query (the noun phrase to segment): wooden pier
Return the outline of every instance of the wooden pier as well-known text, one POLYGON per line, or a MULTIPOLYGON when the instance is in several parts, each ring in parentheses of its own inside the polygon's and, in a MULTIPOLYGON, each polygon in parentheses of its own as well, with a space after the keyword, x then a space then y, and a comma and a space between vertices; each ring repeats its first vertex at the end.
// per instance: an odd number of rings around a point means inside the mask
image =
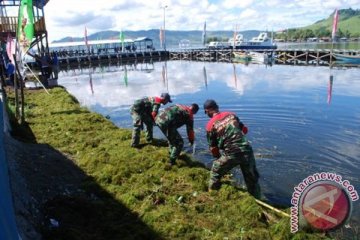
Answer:
MULTIPOLYGON (((85 65, 99 62, 114 61, 122 63, 150 60, 160 61, 169 60, 207 61, 212 62, 233 62, 234 58, 234 52, 243 52, 245 51, 231 49, 227 50, 201 49, 186 49, 188 50, 167 51, 163 50, 157 51, 147 51, 143 52, 139 51, 131 52, 122 52, 107 54, 84 54, 59 56, 59 65, 85 65)), ((321 66, 332 66, 335 61, 334 53, 353 55, 360 55, 360 50, 345 50, 313 49, 304 50, 302 49, 279 49, 275 50, 257 50, 257 52, 265 53, 270 56, 272 56, 272 60, 271 64, 290 65, 321 66)), ((37 62, 29 62, 30 67, 38 67, 37 62)))
MULTIPOLYGON (((334 53, 353 55, 360 55, 360 50, 345 50, 315 49, 277 49, 275 50, 251 50, 253 51, 265 53, 273 57, 273 64, 296 65, 308 65, 327 66, 331 66, 335 60, 334 53)), ((233 52, 244 52, 246 51, 228 49, 230 50, 200 49, 190 49, 192 50, 172 51, 169 52, 169 60, 182 60, 205 61, 233 62, 233 52)))
MULTIPOLYGON (((78 54, 64 55, 58 56, 59 66, 74 65, 87 65, 96 64, 102 62, 112 62, 110 61, 119 62, 120 64, 124 64, 134 62, 141 62, 149 60, 161 61, 162 60, 167 60, 169 55, 168 51, 145 51, 143 52, 139 51, 134 52, 123 52, 104 54, 78 54)), ((33 68, 38 68, 39 64, 35 62, 28 62, 28 65, 33 68)))

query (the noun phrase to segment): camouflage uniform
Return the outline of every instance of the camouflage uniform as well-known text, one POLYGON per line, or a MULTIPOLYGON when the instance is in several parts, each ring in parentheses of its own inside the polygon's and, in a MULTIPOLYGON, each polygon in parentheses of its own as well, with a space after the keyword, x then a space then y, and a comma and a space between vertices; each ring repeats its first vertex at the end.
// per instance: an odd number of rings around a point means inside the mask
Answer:
POLYGON ((147 125, 146 126, 146 141, 151 142, 153 138, 153 132, 154 118, 158 112, 161 104, 162 103, 162 99, 158 97, 146 97, 135 101, 130 110, 133 121, 132 144, 133 147, 139 145, 140 139, 140 132, 143 128, 143 124, 147 125))
POLYGON ((207 138, 208 142, 214 156, 218 158, 213 163, 210 175, 209 188, 212 189, 218 189, 220 186, 220 178, 236 166, 240 165, 247 188, 249 193, 255 197, 260 199, 260 187, 258 183, 259 174, 256 168, 255 160, 252 148, 247 140, 243 131, 244 125, 235 114, 228 112, 215 113, 206 126, 207 138), (220 156, 219 148, 224 152, 220 156))
POLYGON ((187 129, 187 133, 189 140, 191 143, 194 141, 193 120, 193 115, 188 107, 183 105, 175 105, 167 108, 162 111, 156 116, 155 120, 156 124, 161 130, 167 138, 169 143, 170 164, 175 164, 175 161, 180 154, 182 149, 184 145, 184 142, 182 138, 177 129, 186 124, 187 129))

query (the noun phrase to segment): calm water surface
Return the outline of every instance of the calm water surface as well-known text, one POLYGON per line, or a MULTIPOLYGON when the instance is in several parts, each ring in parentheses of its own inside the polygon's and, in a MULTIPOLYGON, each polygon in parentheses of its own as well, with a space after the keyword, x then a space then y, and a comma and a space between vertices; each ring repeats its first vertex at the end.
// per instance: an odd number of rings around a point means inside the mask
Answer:
MULTIPOLYGON (((168 90, 173 99, 173 103, 188 104, 195 102, 202 106, 195 118, 196 146, 196 158, 210 166, 212 158, 207 150, 204 127, 209 118, 203 113, 202 104, 207 98, 214 98, 218 103, 221 110, 234 111, 249 128, 248 138, 251 142, 256 156, 258 169, 261 175, 261 185, 266 197, 275 202, 289 205, 294 186, 298 185, 305 177, 318 172, 334 172, 343 176, 360 192, 360 68, 342 69, 331 69, 327 67, 274 65, 270 66, 252 64, 246 65, 241 64, 181 61, 170 61, 121 66, 99 66, 81 69, 62 71, 60 75, 59 84, 65 86, 85 107, 109 117, 119 127, 132 128, 129 108, 134 100, 143 96, 154 96, 168 90)), ((359 200, 354 205, 354 217, 359 218, 359 200)), ((243 184, 242 175, 236 170, 236 175, 240 184, 243 184)), ((164 137, 158 130, 155 136, 164 137)), ((180 131, 185 138, 185 127, 180 131)), ((186 146, 185 151, 192 152, 190 148, 186 146)))

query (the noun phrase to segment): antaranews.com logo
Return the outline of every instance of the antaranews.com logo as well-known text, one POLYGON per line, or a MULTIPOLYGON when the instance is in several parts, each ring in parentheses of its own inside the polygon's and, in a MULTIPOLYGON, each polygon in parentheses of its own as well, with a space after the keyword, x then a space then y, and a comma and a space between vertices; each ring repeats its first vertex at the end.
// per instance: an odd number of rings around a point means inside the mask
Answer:
POLYGON ((351 216, 352 206, 352 202, 357 201, 359 196, 353 185, 352 186, 348 180, 343 180, 341 175, 329 172, 322 172, 320 173, 316 173, 307 177, 294 188, 291 201, 292 206, 291 209, 290 229, 293 234, 298 231, 301 226, 309 225, 320 230, 331 230, 344 225, 351 216))

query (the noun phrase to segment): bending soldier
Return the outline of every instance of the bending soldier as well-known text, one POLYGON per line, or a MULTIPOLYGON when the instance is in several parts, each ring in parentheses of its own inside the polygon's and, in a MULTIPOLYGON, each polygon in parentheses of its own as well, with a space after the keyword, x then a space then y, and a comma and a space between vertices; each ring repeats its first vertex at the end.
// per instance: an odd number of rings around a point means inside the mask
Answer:
POLYGON ((155 120, 156 123, 167 138, 169 145, 169 152, 170 156, 169 161, 169 166, 174 165, 176 160, 180 154, 184 144, 183 140, 177 129, 186 124, 188 139, 191 145, 194 143, 194 139, 195 137, 193 127, 193 115, 197 113, 199 108, 197 104, 193 103, 192 105, 188 106, 181 105, 177 104, 178 105, 171 106, 161 111, 155 120))
POLYGON ((130 110, 133 121, 133 125, 132 140, 131 147, 138 147, 140 140, 140 132, 143 128, 143 124, 147 125, 146 126, 146 141, 150 143, 153 139, 153 127, 155 118, 158 113, 161 104, 167 104, 172 102, 169 93, 162 93, 160 97, 146 97, 135 101, 130 110))
POLYGON ((249 193, 259 199, 261 194, 258 182, 259 175, 256 167, 255 160, 252 148, 244 135, 248 132, 247 128, 234 113, 228 112, 220 112, 217 103, 211 99, 204 102, 205 113, 211 118, 206 127, 207 138, 210 150, 212 154, 216 159, 213 163, 210 174, 209 190, 214 190, 219 189, 221 185, 220 180, 224 175, 239 164, 249 193), (222 149, 222 155, 220 152, 222 149))

